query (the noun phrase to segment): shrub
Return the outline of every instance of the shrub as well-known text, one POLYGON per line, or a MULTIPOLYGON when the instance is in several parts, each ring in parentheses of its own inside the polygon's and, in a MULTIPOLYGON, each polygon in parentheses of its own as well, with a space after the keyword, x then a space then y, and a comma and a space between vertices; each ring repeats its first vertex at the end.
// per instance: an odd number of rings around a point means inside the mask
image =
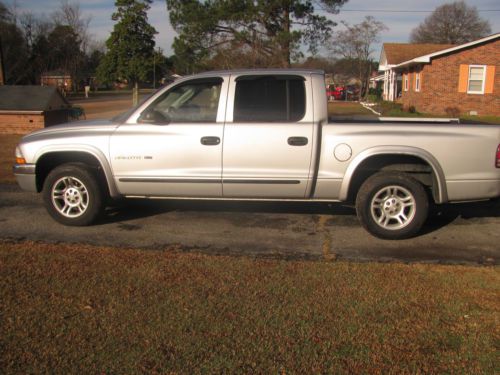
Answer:
POLYGON ((381 98, 382 94, 382 88, 369 88, 369 90, 368 94, 370 95, 374 95, 379 99, 381 98))
POLYGON ((460 113, 460 112, 459 108, 455 107, 449 107, 445 108, 445 110, 446 114, 450 117, 459 117, 460 113))
POLYGON ((389 101, 380 101, 378 105, 378 111, 382 113, 384 115, 386 115, 397 112, 402 112, 402 105, 399 103, 397 103, 389 101))
POLYGON ((375 103, 379 102, 381 98, 378 96, 373 94, 369 94, 367 97, 367 101, 371 103, 375 103))

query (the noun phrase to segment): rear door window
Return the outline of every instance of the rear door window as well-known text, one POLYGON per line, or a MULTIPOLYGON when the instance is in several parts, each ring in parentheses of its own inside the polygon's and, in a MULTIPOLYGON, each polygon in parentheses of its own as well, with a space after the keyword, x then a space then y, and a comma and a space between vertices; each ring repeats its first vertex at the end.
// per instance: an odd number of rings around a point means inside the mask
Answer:
POLYGON ((297 76, 243 76, 236 79, 234 118, 233 122, 298 122, 304 117, 305 111, 305 91, 304 78, 297 76))

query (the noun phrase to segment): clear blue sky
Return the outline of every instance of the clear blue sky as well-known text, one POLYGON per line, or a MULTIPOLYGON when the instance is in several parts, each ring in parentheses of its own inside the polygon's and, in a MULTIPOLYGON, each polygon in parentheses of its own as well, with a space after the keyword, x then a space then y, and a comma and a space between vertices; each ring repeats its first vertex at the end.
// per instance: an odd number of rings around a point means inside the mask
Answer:
MULTIPOLYGON (((432 11, 438 6, 453 0, 421 0, 415 1, 393 0, 379 0, 375 1, 359 0, 349 0, 338 15, 327 15, 333 20, 337 22, 344 20, 351 24, 361 22, 366 15, 371 15, 386 24, 389 29, 382 34, 382 42, 407 42, 411 30, 431 13, 422 11, 432 11), (370 10, 391 11, 417 11, 400 13, 390 12, 374 12, 370 10), (361 12, 346 11, 347 10, 365 10, 361 12)), ((113 27, 111 16, 114 10, 114 0, 79 0, 80 6, 85 15, 91 16, 89 31, 95 39, 105 41, 113 27)), ((175 34, 169 22, 165 0, 154 0, 149 15, 149 20, 159 33, 156 37, 157 45, 163 49, 167 55, 172 53, 171 45, 175 34)), ((2 0, 9 5, 16 4, 19 12, 30 11, 36 14, 44 14, 48 17, 59 5, 59 0, 2 0)), ((471 6, 476 6, 479 10, 500 9, 500 0, 467 0, 466 3, 471 6)), ((481 12, 480 16, 490 21, 493 33, 500 32, 500 12, 481 12)), ((378 58, 380 45, 376 45, 374 58, 378 58)))

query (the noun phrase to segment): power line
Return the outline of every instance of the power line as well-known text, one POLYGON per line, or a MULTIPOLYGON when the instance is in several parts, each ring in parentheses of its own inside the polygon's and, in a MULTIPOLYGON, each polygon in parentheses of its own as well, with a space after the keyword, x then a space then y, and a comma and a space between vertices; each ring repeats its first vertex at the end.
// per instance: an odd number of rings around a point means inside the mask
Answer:
MULTIPOLYGON (((402 10, 380 9, 340 9, 340 13, 345 12, 361 12, 382 13, 432 13, 435 11, 433 10, 402 10)), ((478 12, 500 12, 500 9, 479 9, 478 12)))

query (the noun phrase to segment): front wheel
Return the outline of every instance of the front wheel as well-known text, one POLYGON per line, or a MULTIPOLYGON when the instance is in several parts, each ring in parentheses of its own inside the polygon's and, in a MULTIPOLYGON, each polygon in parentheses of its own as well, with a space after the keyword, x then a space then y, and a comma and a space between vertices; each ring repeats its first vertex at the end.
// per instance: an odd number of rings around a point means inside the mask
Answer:
POLYGON ((75 164, 64 164, 51 171, 45 180, 43 188, 43 197, 46 208, 49 214, 57 221, 65 225, 74 226, 85 226, 94 222, 101 213, 103 209, 103 195, 94 175, 85 165, 75 164))
POLYGON ((411 237, 417 234, 426 220, 428 212, 428 197, 421 183, 404 173, 381 172, 369 177, 362 185, 357 195, 356 202, 357 215, 364 228, 377 237, 385 239, 402 239, 411 237))

